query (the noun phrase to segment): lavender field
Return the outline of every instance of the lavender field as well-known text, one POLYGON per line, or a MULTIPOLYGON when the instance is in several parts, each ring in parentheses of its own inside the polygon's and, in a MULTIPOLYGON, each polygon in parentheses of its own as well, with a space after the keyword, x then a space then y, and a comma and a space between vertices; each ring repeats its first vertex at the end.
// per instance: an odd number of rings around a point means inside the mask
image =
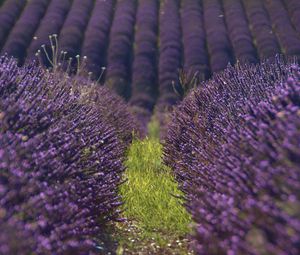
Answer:
POLYGON ((0 254, 125 254, 273 255, 300 255, 300 0, 5 0, 0 3, 0 254))

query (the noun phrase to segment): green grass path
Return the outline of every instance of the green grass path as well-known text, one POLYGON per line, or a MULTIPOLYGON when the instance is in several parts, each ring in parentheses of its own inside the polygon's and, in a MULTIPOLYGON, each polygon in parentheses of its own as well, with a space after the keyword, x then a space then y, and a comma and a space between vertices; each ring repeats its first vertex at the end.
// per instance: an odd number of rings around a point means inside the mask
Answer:
POLYGON ((184 208, 181 204, 181 200, 175 197, 181 195, 170 169, 165 166, 162 161, 162 146, 157 138, 153 137, 142 140, 135 140, 129 149, 126 164, 127 169, 123 177, 128 180, 121 186, 120 192, 123 198, 124 203, 123 208, 124 209, 123 216, 128 219, 127 223, 118 224, 121 231, 119 238, 119 246, 117 254, 189 254, 186 247, 187 245, 186 235, 190 232, 190 218, 184 208))

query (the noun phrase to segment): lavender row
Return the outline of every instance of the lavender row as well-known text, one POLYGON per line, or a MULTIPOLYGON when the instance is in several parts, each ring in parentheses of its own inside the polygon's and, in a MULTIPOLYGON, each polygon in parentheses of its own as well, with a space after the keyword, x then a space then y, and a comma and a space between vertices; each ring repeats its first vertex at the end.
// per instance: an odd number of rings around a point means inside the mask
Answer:
POLYGON ((179 9, 179 1, 175 0, 166 0, 160 4, 159 27, 159 61, 158 72, 159 94, 155 109, 156 115, 160 123, 160 133, 163 138, 164 129, 167 125, 168 115, 172 110, 173 106, 179 102, 181 98, 181 88, 178 75, 181 64, 182 49, 181 36, 180 16, 179 9))
POLYGON ((291 56, 296 55, 299 59, 300 53, 300 37, 295 30, 292 25, 290 19, 286 10, 282 2, 278 0, 271 1, 265 0, 264 3, 271 19, 273 25, 280 44, 283 52, 287 56, 291 56))
POLYGON ((296 85, 290 86, 279 82, 294 72, 294 67, 277 60, 275 63, 265 62, 259 67, 249 67, 233 69, 229 69, 222 74, 216 75, 214 79, 192 93, 174 113, 165 146, 166 163, 173 168, 181 188, 186 195, 188 209, 191 213, 197 225, 193 239, 193 246, 197 254, 260 254, 259 245, 255 238, 263 238, 265 254, 297 254, 299 250, 299 220, 278 205, 290 199, 294 207, 300 201, 297 191, 299 184, 299 162, 295 160, 299 151, 294 139, 299 136, 297 114, 299 107, 299 89, 296 85), (283 120, 279 134, 275 125, 270 124, 278 112, 279 118, 283 114, 279 107, 291 109, 291 118, 283 120), (271 105, 261 123, 261 117, 258 113, 259 107, 263 107, 271 105), (285 141, 290 141, 292 145, 286 144, 281 151, 281 143, 286 136, 286 132, 290 132, 285 141), (275 158, 275 163, 268 167, 275 158), (279 99, 286 96, 285 101, 279 99), (289 235, 290 227, 293 234, 289 235), (249 115, 255 115, 250 120, 249 115), (272 133, 263 133, 267 130, 272 133), (292 253, 280 253, 287 251, 292 253))
POLYGON ((20 64, 24 62, 26 55, 26 50, 30 43, 37 28, 38 28, 39 24, 45 13, 47 8, 50 1, 48 0, 32 0, 26 4, 25 8, 9 35, 1 53, 3 54, 6 53, 10 56, 12 56, 18 59, 20 64))
POLYGON ((243 6, 240 0, 223 0, 223 3, 226 23, 230 39, 233 47, 236 60, 241 63, 256 63, 257 61, 256 50, 253 44, 253 39, 250 32, 247 19, 244 11, 243 6))
POLYGON ((291 21, 294 27, 297 31, 300 36, 300 2, 296 0, 284 0, 284 2, 288 10, 291 21))
POLYGON ((158 70, 159 88, 159 100, 166 104, 166 106, 170 106, 175 105, 179 98, 178 93, 179 88, 178 71, 181 67, 181 56, 182 52, 181 33, 180 21, 179 8, 179 2, 176 0, 166 0, 161 4, 159 20, 159 25, 160 29, 159 34, 159 66, 158 70))
POLYGON ((90 16, 90 14, 93 8, 94 2, 93 0, 79 1, 81 0, 74 0, 70 10, 59 35, 59 51, 67 52, 66 58, 71 58, 75 61, 76 56, 80 54, 81 50, 81 45, 84 38, 84 32, 88 23, 90 16))
MULTIPOLYGON (((274 83, 286 78, 286 74, 291 66, 287 66, 277 59, 274 63, 267 61, 263 62, 259 67, 255 66, 237 67, 235 68, 231 67, 225 70, 223 73, 217 74, 200 89, 193 92, 187 97, 174 113, 172 123, 169 128, 168 136, 166 140, 167 147, 166 148, 167 155, 166 162, 173 168, 178 177, 183 174, 184 183, 191 181, 190 185, 186 185, 186 192, 190 192, 193 188, 193 183, 196 179, 192 172, 186 172, 181 168, 188 169, 186 165, 193 160, 197 162, 201 159, 209 165, 209 156, 203 155, 203 152, 208 155, 214 151, 216 146, 225 139, 224 129, 226 129, 230 123, 238 121, 238 116, 243 113, 243 107, 249 101, 258 103, 265 98, 268 92, 274 90, 274 83), (191 146, 199 148, 192 153, 191 146), (201 130, 201 132, 193 131, 193 129, 201 130), (192 144, 184 145, 187 141, 192 144), (176 163, 182 161, 182 165, 176 163), (196 135, 197 139, 192 138, 196 135), (175 157, 178 161, 174 162, 175 157)), ((195 172, 196 176, 199 173, 195 172)))
POLYGON ((116 6, 114 18, 112 25, 110 34, 108 51, 107 56, 107 68, 106 77, 105 81, 107 86, 113 89, 116 93, 125 97, 129 96, 130 88, 129 90, 131 68, 132 48, 132 44, 134 36, 134 28, 137 4, 137 0, 118 0, 116 6))
POLYGON ((8 0, 1 6, 0 13, 0 25, 1 23, 0 30, 0 51, 6 40, 7 36, 14 25, 19 16, 23 9, 27 1, 23 0, 8 0))
MULTIPOLYGON (((206 141, 193 153, 202 153, 209 154, 212 149, 224 139, 224 129, 233 121, 237 121, 239 114, 243 113, 243 107, 252 96, 251 101, 258 103, 266 96, 267 91, 274 89, 274 80, 276 82, 286 78, 286 73, 289 73, 289 66, 286 66, 276 59, 275 64, 267 61, 258 67, 240 68, 229 68, 222 73, 218 74, 201 89, 198 90, 187 97, 174 113, 172 125, 170 125, 167 140, 167 147, 166 152, 170 155, 166 158, 166 162, 174 169, 178 176, 182 174, 187 176, 192 173, 185 173, 181 169, 181 167, 171 159, 175 158, 183 162, 189 162, 188 157, 195 158, 191 153, 191 146, 199 146, 198 141, 206 141), (191 129, 195 128, 204 130, 201 132, 197 132, 197 138, 194 144, 184 145, 184 143, 189 141, 193 143, 192 137, 194 133, 191 129), (185 126, 190 128, 186 130, 185 126), (213 144, 212 148, 209 144, 213 144)), ((210 163, 209 158, 203 158, 204 162, 210 163)), ((191 176, 190 180, 194 182, 195 178, 191 176)), ((184 178, 184 182, 189 181, 184 178)), ((186 187, 192 187, 192 184, 186 187)))
MULTIPOLYGON (((132 82, 130 104, 137 108, 141 108, 147 112, 149 112, 149 120, 154 107, 157 91, 157 47, 158 19, 159 1, 155 0, 140 0, 137 12, 136 23, 136 29, 134 43, 134 56, 132 67, 132 82)), ((148 123, 143 120, 143 126, 148 123)))
POLYGON ((196 75, 198 80, 205 80, 209 75, 209 66, 205 35, 204 25, 203 18, 203 9, 202 2, 193 0, 182 0, 181 3, 181 19, 182 35, 184 54, 183 63, 184 61, 184 70, 192 76, 196 75))
MULTIPOLYGON (((68 12, 70 9, 72 3, 71 0, 52 0, 50 4, 44 17, 41 22, 29 47, 27 51, 27 55, 29 60, 36 58, 36 54, 38 50, 41 50, 41 57, 43 64, 48 65, 50 64, 47 58, 48 53, 50 60, 54 59, 52 55, 53 51, 51 43, 48 36, 54 35, 58 35, 63 25, 68 12), (45 49, 41 49, 41 45, 45 45, 45 49), (46 50, 47 55, 44 51, 46 50)), ((54 46, 57 47, 57 45, 54 46)))
POLYGON ((227 34, 227 30, 225 22, 224 15, 222 7, 220 0, 203 0, 203 8, 204 24, 205 28, 208 51, 209 55, 211 72, 214 73, 223 70, 227 67, 229 63, 233 63, 233 56, 232 47, 227 34))
POLYGON ((227 141, 218 152, 218 157, 214 157, 214 165, 209 169, 212 187, 208 189, 200 188, 196 192, 199 199, 192 205, 191 210, 197 225, 195 248, 197 254, 219 254, 231 252, 235 254, 289 254, 294 255, 299 254, 300 229, 299 206, 300 197, 299 190, 300 185, 299 178, 299 145, 296 141, 300 139, 299 126, 300 128, 299 116, 300 104, 299 77, 290 77, 286 85, 274 94, 273 99, 268 102, 250 106, 249 112, 243 116, 239 127, 231 125, 226 129, 227 141))
POLYGON ((18 69, 14 61, 1 58, 0 71, 1 75, 0 100, 1 113, 0 152, 0 206, 1 210, 0 225, 2 230, 0 236, 0 254, 13 254, 17 251, 23 253, 48 254, 95 254, 105 231, 105 225, 109 221, 118 219, 118 206, 121 202, 117 191, 124 168, 122 164, 125 149, 132 137, 133 120, 124 103, 105 88, 95 86, 85 79, 79 77, 71 78, 62 73, 50 73, 31 65, 18 69), (26 239, 26 245, 22 240, 15 242, 17 236, 26 239))
POLYGON ((249 1, 243 0, 243 3, 245 7, 251 30, 257 50, 260 59, 274 58, 276 55, 281 53, 280 47, 277 39, 274 33, 272 28, 272 24, 270 20, 267 12, 262 1, 258 0, 249 1))
POLYGON ((106 58, 106 51, 108 46, 109 38, 109 34, 112 22, 113 16, 115 1, 98 0, 95 3, 88 26, 87 27, 84 40, 82 47, 82 57, 85 56, 88 58, 86 66, 88 72, 92 72, 93 79, 98 79, 101 74, 101 67, 104 67, 106 64, 105 60, 106 58))

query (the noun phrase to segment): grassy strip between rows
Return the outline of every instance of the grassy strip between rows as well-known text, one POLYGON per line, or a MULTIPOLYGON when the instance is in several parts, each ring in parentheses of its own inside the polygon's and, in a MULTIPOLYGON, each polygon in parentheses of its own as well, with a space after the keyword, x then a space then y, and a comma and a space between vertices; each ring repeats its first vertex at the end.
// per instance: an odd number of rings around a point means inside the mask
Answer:
MULTIPOLYGON (((123 216, 129 220, 130 224, 126 226, 128 232, 119 242, 118 254, 136 254, 130 252, 130 250, 142 249, 137 254, 146 254, 147 249, 149 253, 149 247, 145 249, 145 253, 141 253, 144 248, 139 247, 140 245, 149 246, 153 246, 153 251, 161 252, 166 249, 171 250, 175 248, 177 250, 175 254, 187 254, 186 245, 183 240, 190 231, 190 224, 191 220, 185 209, 182 205, 182 201, 174 196, 182 195, 179 190, 170 169, 165 166, 162 161, 162 147, 152 128, 150 131, 150 137, 143 140, 134 140, 128 152, 126 164, 127 168, 124 177, 127 181, 122 185, 120 191, 124 201, 124 211, 123 216)), ((166 252, 165 254, 174 254, 172 253, 166 252)))

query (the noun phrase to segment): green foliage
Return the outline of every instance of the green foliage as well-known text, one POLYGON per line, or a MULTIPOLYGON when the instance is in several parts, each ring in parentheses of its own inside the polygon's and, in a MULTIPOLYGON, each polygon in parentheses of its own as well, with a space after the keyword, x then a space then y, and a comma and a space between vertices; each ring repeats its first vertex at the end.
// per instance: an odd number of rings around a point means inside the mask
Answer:
MULTIPOLYGON (((185 236, 189 231, 189 226, 190 220, 189 216, 182 205, 182 201, 176 197, 182 195, 178 189, 170 169, 163 165, 162 158, 162 146, 157 138, 148 138, 144 140, 135 140, 132 144, 128 152, 128 156, 126 164, 127 170, 124 177, 127 181, 121 186, 121 194, 124 200, 124 216, 130 220, 136 222, 144 238, 154 240, 162 245, 166 245, 170 240, 185 236)), ((154 122, 152 136, 156 135, 154 122)))
POLYGON ((148 136, 151 138, 155 139, 159 139, 160 137, 160 124, 158 120, 155 116, 156 115, 153 115, 151 120, 148 125, 148 136))

